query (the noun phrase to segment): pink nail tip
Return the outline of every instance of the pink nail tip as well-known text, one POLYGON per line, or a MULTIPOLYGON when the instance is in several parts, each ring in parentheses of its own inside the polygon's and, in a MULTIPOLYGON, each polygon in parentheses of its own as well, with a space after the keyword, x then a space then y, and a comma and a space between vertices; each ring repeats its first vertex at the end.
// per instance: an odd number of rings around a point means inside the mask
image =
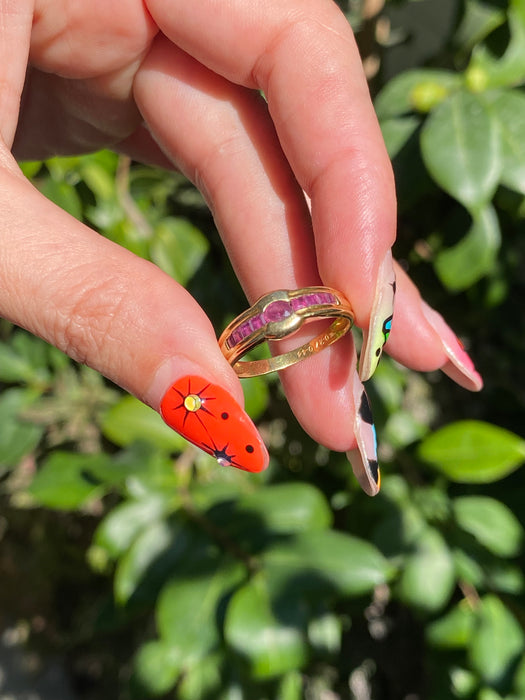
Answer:
POLYGON ((439 313, 423 302, 422 307, 423 313, 429 323, 440 338, 444 352, 448 358, 448 362, 441 368, 443 372, 461 386, 472 391, 479 391, 483 386, 483 381, 480 375, 477 371, 471 358, 465 350, 463 344, 460 340, 454 333, 439 313))

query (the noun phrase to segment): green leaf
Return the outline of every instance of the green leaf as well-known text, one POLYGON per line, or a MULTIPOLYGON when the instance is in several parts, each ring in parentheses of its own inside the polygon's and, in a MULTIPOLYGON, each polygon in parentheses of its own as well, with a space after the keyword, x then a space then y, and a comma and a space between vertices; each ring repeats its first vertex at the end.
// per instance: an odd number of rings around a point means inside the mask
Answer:
POLYGON ((503 24, 506 20, 506 14, 503 9, 477 0, 467 0, 461 21, 454 38, 454 43, 463 51, 470 51, 474 46, 480 42, 495 29, 503 24))
POLYGON ((133 541, 131 545, 118 562, 114 582, 115 598, 119 604, 127 604, 132 597, 136 600, 153 600, 167 576, 181 561, 187 554, 192 541, 191 534, 178 519, 173 518, 169 521, 153 521, 143 527, 141 533, 133 541))
POLYGON ((24 410, 32 404, 38 396, 38 392, 28 389, 12 388, 3 391, 0 395, 0 474, 16 466, 21 459, 36 448, 44 433, 44 429, 27 421, 22 417, 24 410))
POLYGON ((254 493, 240 498, 237 504, 239 509, 258 515, 268 528, 275 533, 297 533, 315 530, 324 530, 330 526, 332 519, 331 510, 322 492, 310 484, 298 482, 272 485, 259 489, 254 493))
POLYGON ((33 338, 24 333, 15 334, 12 346, 8 345, 4 343, 0 343, 0 381, 11 383, 18 382, 30 383, 43 381, 48 378, 47 373, 43 371, 43 365, 39 362, 35 362, 35 358, 26 352, 21 352, 21 348, 17 346, 17 341, 27 338, 34 342, 35 348, 41 349, 44 344, 39 339, 33 338))
POLYGON ((119 446, 127 446, 136 441, 143 441, 153 444, 162 449, 172 452, 182 452, 188 445, 187 441, 165 424, 159 414, 132 396, 125 396, 108 410, 103 418, 101 427, 104 436, 119 446))
POLYGON ((74 186, 65 181, 60 181, 50 178, 37 183, 42 194, 59 207, 74 217, 80 220, 82 219, 82 203, 78 194, 74 186))
POLYGON ((270 397, 269 392, 268 383, 265 377, 255 377, 242 380, 245 403, 245 410, 253 421, 257 420, 267 409, 270 397))
POLYGON ((465 290, 493 270, 500 247, 501 241, 501 234, 498 218, 492 205, 488 204, 473 213, 473 223, 467 234, 454 246, 439 252, 436 257, 434 264, 435 269, 442 283, 450 290, 455 292, 465 290))
POLYGON ((120 504, 110 511, 97 528, 94 539, 94 544, 104 549, 110 557, 116 558, 123 554, 131 545, 134 540, 152 523, 161 519, 169 509, 170 499, 160 494, 151 494, 137 501, 128 501, 120 504))
POLYGON ((230 695, 224 692, 224 680, 221 676, 222 668, 224 664, 224 653, 208 653, 205 658, 200 659, 190 666, 185 665, 183 677, 177 687, 177 700, 209 700, 213 698, 228 700, 229 697, 234 698, 235 694, 230 695))
POLYGON ((477 613, 477 622, 474 634, 470 643, 469 654, 472 666, 487 683, 496 684, 504 678, 511 665, 523 651, 525 642, 523 630, 512 613, 508 609, 500 599, 492 595, 487 595, 481 601, 480 607, 477 613))
POLYGON ((456 649, 465 648, 471 640, 475 622, 475 613, 472 607, 468 601, 464 599, 443 616, 428 625, 426 629, 426 637, 429 643, 436 647, 450 649, 456 649))
POLYGON ((139 650, 134 660, 133 676, 131 682, 133 697, 142 700, 146 697, 152 697, 163 695, 171 689, 179 677, 181 670, 181 665, 178 650, 159 640, 153 640, 142 645, 139 650))
POLYGON ((31 179, 37 175, 43 166, 43 161, 23 161, 25 162, 19 163, 19 167, 26 178, 31 179))
POLYGON ((501 140, 498 124, 480 97, 464 91, 459 91, 446 100, 433 111, 423 127, 421 134, 421 149, 424 162, 430 174, 439 186, 462 204, 471 212, 485 205, 491 200, 499 181, 502 169, 501 140))
POLYGON ((290 671, 284 675, 280 682, 276 697, 276 700, 301 700, 305 697, 304 692, 305 691, 304 687, 302 674, 297 671, 290 671))
POLYGON ((418 538, 412 552, 407 556, 399 583, 399 596, 408 605, 422 610, 434 612, 442 609, 449 599, 455 586, 455 575, 453 558, 449 549, 441 534, 434 528, 427 527, 418 538))
POLYGON ((399 116, 420 108, 424 104, 424 111, 446 97, 450 93, 461 86, 462 78, 459 74, 443 70, 417 69, 404 72, 390 80, 377 96, 374 105, 378 116, 381 120, 399 116))
POLYGON ((307 631, 309 644, 317 653, 328 654, 334 654, 339 653, 341 649, 342 633, 342 623, 340 617, 335 614, 326 612, 313 618, 309 622, 307 631))
POLYGON ((453 481, 461 483, 489 483, 500 479, 517 469, 525 459, 525 441, 518 436, 502 428, 480 421, 466 420, 456 422, 442 428, 424 439, 419 448, 419 456, 453 481))
POLYGON ((177 577, 168 582, 161 592, 156 611, 157 626, 162 639, 172 647, 177 649, 185 665, 189 664, 205 657, 220 642, 220 630, 218 624, 219 607, 235 587, 241 582, 245 575, 245 568, 239 562, 231 562, 222 557, 200 562, 198 566, 190 566, 185 569, 178 567, 177 577))
POLYGON ((518 697, 525 697, 525 655, 522 655, 517 667, 516 671, 514 675, 514 682, 513 686, 515 691, 518 695, 518 697))
POLYGON ((154 238, 150 247, 151 260, 182 285, 187 284, 200 266, 209 249, 208 241, 202 232, 185 219, 172 217, 166 217, 156 228, 154 238))
POLYGON ((253 675, 259 679, 275 678, 287 672, 300 668, 306 663, 308 656, 308 649, 303 632, 290 618, 278 614, 274 609, 265 577, 260 573, 235 593, 227 609, 225 625, 225 637, 228 644, 240 655, 249 661, 253 675))
POLYGON ((491 88, 515 85, 522 83, 525 79, 525 20, 522 0, 511 0, 508 15, 508 21, 511 37, 507 48, 502 58, 496 58, 485 45, 476 46, 465 75, 467 85, 474 90, 486 90, 491 88))
POLYGON ((100 154, 95 154, 89 157, 83 158, 80 167, 80 173, 83 181, 95 196, 99 204, 102 202, 116 202, 117 198, 115 175, 118 157, 114 154, 111 154, 112 163, 108 163, 106 158, 100 158, 101 155, 106 156, 107 152, 100 154))
POLYGON ((520 551, 523 539, 523 529, 519 521, 508 507, 502 503, 492 498, 484 496, 465 496, 454 500, 453 505, 454 515, 459 526, 464 530, 472 534, 479 543, 495 554, 502 557, 512 557, 517 555, 520 551))
POLYGON ((55 451, 44 463, 36 475, 28 491, 42 505, 61 510, 69 510, 78 508, 90 500, 102 495, 104 488, 93 475, 96 469, 106 467, 110 460, 109 456, 102 454, 86 455, 59 451, 55 451))
POLYGON ((499 125, 502 141, 503 168, 501 175, 501 183, 510 189, 525 195, 525 140, 524 135, 525 113, 525 94, 517 90, 506 90, 487 96, 488 106, 499 125))
POLYGON ((390 159, 394 160, 396 156, 400 153, 417 131, 421 124, 420 118, 412 116, 407 117, 384 119, 380 124, 383 137, 390 159))
POLYGON ((296 536, 270 546, 264 553, 263 558, 268 574, 272 579, 276 588, 288 586, 290 581, 299 581, 305 590, 315 592, 322 590, 335 591, 342 595, 355 596, 370 592, 376 586, 386 581, 392 572, 391 568, 387 561, 377 549, 367 541, 333 530, 311 532, 296 536))

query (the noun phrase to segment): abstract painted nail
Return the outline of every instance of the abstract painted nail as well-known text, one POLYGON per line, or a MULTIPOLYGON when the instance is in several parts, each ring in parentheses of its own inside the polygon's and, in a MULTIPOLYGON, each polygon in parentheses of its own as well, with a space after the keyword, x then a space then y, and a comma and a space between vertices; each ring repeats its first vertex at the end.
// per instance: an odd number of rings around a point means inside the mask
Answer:
POLYGON ((347 456, 352 466, 353 472, 364 491, 372 497, 380 491, 380 472, 377 457, 377 439, 369 400, 364 388, 356 373, 354 379, 353 393, 356 412, 354 419, 354 433, 358 447, 347 452, 347 456))
POLYGON ((189 441, 215 458, 221 466, 232 466, 251 472, 259 472, 266 468, 268 461, 268 453, 256 428, 246 413, 225 389, 198 376, 191 375, 181 378, 170 387, 161 402, 160 412, 165 422, 189 441))
POLYGON ((480 391, 483 386, 483 381, 480 375, 475 368, 474 364, 470 357, 465 350, 462 343, 457 337, 441 315, 424 302, 422 302, 422 307, 423 313, 429 323, 439 336, 445 353, 448 358, 448 360, 441 370, 462 387, 472 391, 480 391))
POLYGON ((363 331, 363 344, 360 356, 359 369, 359 374, 361 381, 366 381, 372 376, 376 369, 382 354, 383 348, 390 334, 393 315, 396 284, 392 255, 390 250, 385 257, 379 269, 376 286, 376 291, 371 314, 369 327, 363 331))

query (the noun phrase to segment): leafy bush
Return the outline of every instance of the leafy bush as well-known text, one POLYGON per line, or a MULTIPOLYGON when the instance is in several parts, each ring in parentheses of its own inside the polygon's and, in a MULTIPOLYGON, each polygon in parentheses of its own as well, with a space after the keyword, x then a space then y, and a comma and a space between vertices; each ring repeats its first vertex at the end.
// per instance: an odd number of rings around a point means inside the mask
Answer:
MULTIPOLYGON (((380 88, 375 103, 396 175, 400 214, 398 254, 425 295, 469 342, 487 384, 482 395, 469 395, 439 375, 417 376, 385 358, 369 386, 380 434, 383 489, 373 501, 358 490, 345 457, 315 446, 298 428, 273 377, 245 382, 247 408, 271 447, 271 468, 257 476, 222 469, 167 428, 154 412, 34 337, 3 322, 0 328, 0 496, 4 505, 1 601, 29 621, 31 636, 49 650, 66 652, 81 697, 176 697, 182 700, 242 698, 362 697, 387 698, 519 698, 525 696, 525 615, 523 473, 517 469, 525 459, 523 432, 525 323, 521 309, 525 180, 525 1, 454 3, 454 23, 436 29, 439 40, 421 68, 409 50, 402 73, 396 41, 417 4, 430 14, 433 3, 391 2, 378 17, 364 19, 357 2, 345 7, 367 54, 372 29, 386 46, 372 45, 382 62, 370 84, 380 88), (67 608, 66 620, 56 611, 58 598, 67 608), (390 17, 391 35, 384 39, 385 17, 390 17)), ((245 305, 200 195, 181 175, 155 171, 103 151, 94 155, 23 164, 25 172, 49 198, 114 241, 151 260, 188 287, 210 315, 218 331, 245 305)))

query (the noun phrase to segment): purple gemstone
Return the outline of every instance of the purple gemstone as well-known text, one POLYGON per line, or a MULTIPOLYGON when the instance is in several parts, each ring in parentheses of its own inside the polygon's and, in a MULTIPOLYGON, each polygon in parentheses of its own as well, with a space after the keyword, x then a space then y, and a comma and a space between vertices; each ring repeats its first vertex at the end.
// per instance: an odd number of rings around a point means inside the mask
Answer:
POLYGON ((251 335, 252 331, 249 320, 247 321, 241 325, 238 329, 243 339, 250 335, 251 335))
POLYGON ((240 329, 235 329, 229 337, 228 336, 227 343, 230 348, 231 348, 238 344, 242 339, 242 336, 239 330, 240 329))
POLYGON ((264 326, 264 322, 261 318, 260 316, 255 316, 257 317, 252 318, 250 323, 253 331, 254 331, 258 330, 264 326))
POLYGON ((266 322, 276 322, 281 321, 289 317, 293 312, 290 302, 285 300, 279 300, 270 303, 264 310, 262 315, 266 322))
POLYGON ((296 311, 300 309, 304 308, 309 305, 308 304, 304 296, 300 296, 292 299, 291 302, 292 307, 294 311, 296 311))
POLYGON ((306 299, 309 305, 316 305, 322 303, 320 299, 318 294, 308 294, 307 296, 306 294, 306 299))

